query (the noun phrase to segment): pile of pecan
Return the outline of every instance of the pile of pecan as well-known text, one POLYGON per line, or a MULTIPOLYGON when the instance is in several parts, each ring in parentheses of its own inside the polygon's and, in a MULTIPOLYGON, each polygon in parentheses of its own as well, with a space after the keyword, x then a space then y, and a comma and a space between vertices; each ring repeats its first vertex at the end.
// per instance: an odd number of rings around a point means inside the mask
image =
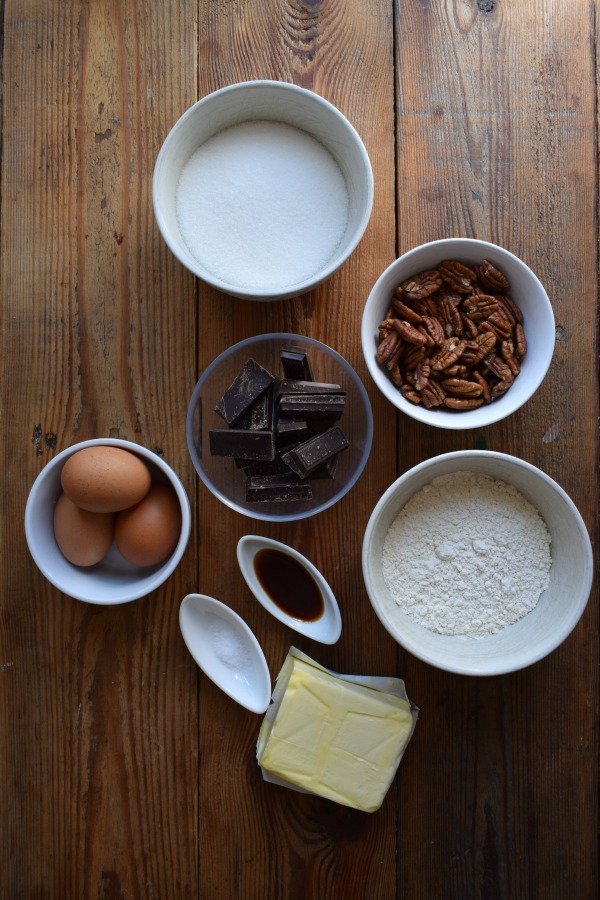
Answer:
POLYGON ((391 378, 407 400, 431 408, 439 407, 459 411, 473 409, 497 399, 509 389, 517 375, 526 352, 522 312, 509 295, 510 285, 505 275, 487 260, 472 266, 453 260, 445 260, 433 269, 416 274, 397 287, 386 317, 379 327, 378 362, 387 367, 391 378))

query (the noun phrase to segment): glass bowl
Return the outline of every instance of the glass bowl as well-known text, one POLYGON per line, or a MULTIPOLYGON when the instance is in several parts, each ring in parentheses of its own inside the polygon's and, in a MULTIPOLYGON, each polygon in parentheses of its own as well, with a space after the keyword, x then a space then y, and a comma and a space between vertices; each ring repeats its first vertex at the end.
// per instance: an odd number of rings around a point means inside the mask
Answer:
POLYGON ((283 333, 273 333, 256 336, 242 341, 227 349, 206 368, 194 389, 188 409, 186 428, 188 447, 195 468, 203 482, 216 497, 232 509, 254 519, 277 522, 298 520, 315 515, 336 503, 353 487, 363 470, 369 455, 373 434, 373 420, 371 407, 365 388, 355 371, 335 350, 309 337, 283 333), (338 423, 349 443, 349 447, 339 454, 333 478, 309 478, 312 494, 310 499, 256 501, 246 500, 246 475, 233 458, 211 455, 209 433, 211 429, 227 427, 222 417, 216 412, 215 407, 248 360, 252 359, 269 372, 279 378, 284 376, 279 352, 283 349, 307 354, 315 381, 338 384, 346 393, 344 411, 338 423))

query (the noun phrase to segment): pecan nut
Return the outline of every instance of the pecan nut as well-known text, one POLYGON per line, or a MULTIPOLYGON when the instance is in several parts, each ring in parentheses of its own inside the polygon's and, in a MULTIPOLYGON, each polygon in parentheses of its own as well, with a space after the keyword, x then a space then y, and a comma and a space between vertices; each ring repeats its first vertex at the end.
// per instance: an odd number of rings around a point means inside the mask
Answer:
POLYGON ((386 363, 390 358, 396 349, 399 342, 399 335, 394 329, 381 340, 378 346, 376 355, 377 361, 381 364, 386 363))
POLYGON ((442 285, 442 277, 438 270, 427 270, 416 275, 401 284, 401 295, 396 294, 399 298, 407 297, 411 299, 420 299, 428 297, 436 291, 442 285))
POLYGON ((457 361, 462 354, 465 348, 465 342, 460 341, 456 338, 447 338, 437 352, 431 359, 431 369, 437 371, 442 371, 457 361))
POLYGON ((445 338, 443 326, 438 319, 430 316, 422 316, 422 325, 430 338, 433 346, 438 346, 442 344, 445 338))
POLYGON ((446 260, 440 263, 439 268, 442 277, 450 286, 454 290, 461 294, 471 292, 477 276, 476 272, 471 268, 456 260, 446 260))
POLYGON ((499 309, 500 303, 494 296, 483 294, 474 294, 465 299, 463 306, 464 311, 473 321, 478 322, 488 318, 499 309))
POLYGON ((477 408, 484 404, 483 398, 466 398, 446 397, 443 404, 448 408, 460 411, 464 411, 477 408))
POLYGON ((499 270, 488 260, 483 260, 481 264, 475 268, 479 281, 485 286, 489 288, 501 291, 507 291, 509 288, 509 283, 503 273, 499 270))
POLYGON ((473 381, 459 378, 448 378, 442 381, 442 385, 448 394, 458 397, 480 397, 482 393, 481 385, 473 381))
POLYGON ((395 331, 408 343, 421 346, 427 343, 427 339, 425 335, 416 328, 410 323, 406 321, 394 320, 395 331))
POLYGON ((402 319, 410 322, 413 324, 420 324, 422 319, 421 315, 403 302, 397 295, 392 301, 392 309, 399 314, 402 319))
POLYGON ((522 325, 518 323, 515 327, 515 354, 518 359, 522 359, 525 357, 527 350, 527 343, 522 325))

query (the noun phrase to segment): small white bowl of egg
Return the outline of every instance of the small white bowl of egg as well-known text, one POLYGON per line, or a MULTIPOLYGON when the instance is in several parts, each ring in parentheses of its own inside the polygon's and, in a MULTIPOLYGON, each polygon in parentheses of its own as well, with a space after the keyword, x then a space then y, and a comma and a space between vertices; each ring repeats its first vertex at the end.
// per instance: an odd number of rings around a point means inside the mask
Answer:
POLYGON ((25 529, 28 546, 35 563, 50 583, 69 596, 97 605, 122 604, 145 596, 162 584, 172 573, 183 556, 189 538, 191 521, 189 500, 179 477, 157 454, 127 440, 101 438, 81 442, 60 452, 39 474, 30 490, 25 513, 25 529))

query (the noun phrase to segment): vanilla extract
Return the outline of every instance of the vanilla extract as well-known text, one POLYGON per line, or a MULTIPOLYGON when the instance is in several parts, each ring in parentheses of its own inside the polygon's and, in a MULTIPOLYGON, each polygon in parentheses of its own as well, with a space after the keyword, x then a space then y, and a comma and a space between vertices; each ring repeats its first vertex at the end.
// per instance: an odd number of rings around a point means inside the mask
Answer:
POLYGON ((302 564, 285 552, 265 547, 254 556, 254 571, 261 586, 272 602, 288 615, 305 622, 316 622, 324 614, 324 599, 315 580, 302 564))

